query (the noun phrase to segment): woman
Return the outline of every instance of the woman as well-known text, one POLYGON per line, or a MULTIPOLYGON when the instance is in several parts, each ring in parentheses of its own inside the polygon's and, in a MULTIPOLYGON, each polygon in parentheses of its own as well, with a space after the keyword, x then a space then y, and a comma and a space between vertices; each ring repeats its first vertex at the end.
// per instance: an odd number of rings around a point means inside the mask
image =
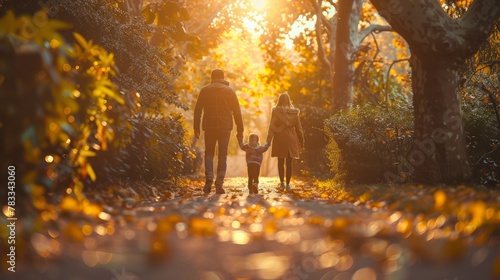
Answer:
POLYGON ((300 110, 294 107, 289 96, 286 92, 280 95, 276 106, 272 108, 272 112, 266 144, 272 145, 271 157, 278 157, 278 169, 280 181, 280 187, 290 191, 290 182, 292 171, 292 162, 293 158, 298 158, 300 152, 304 146, 304 140, 303 131, 299 117, 300 110), (286 164, 286 187, 285 184, 285 162, 286 164))

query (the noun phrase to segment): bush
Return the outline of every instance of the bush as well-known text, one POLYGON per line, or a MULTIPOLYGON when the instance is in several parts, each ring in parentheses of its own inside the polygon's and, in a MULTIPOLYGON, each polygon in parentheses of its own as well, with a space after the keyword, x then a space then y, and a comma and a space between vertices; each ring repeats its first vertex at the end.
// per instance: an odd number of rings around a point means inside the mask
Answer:
POLYGON ((489 186, 500 186, 500 148, 500 125, 495 114, 495 110, 491 107, 498 105, 494 102, 488 101, 488 98, 483 101, 470 101, 464 102, 463 108, 464 116, 464 121, 467 143, 467 150, 469 162, 472 170, 474 183, 489 186))
MULTIPOLYGON (((380 106, 368 105, 363 107, 356 107, 349 111, 343 111, 335 115, 326 121, 325 125, 329 140, 327 151, 331 169, 336 175, 336 179, 359 183, 385 182, 384 174, 389 171, 409 180, 411 173, 399 174, 397 170, 407 170, 402 168, 413 148, 413 111, 409 108, 400 107, 396 110, 385 109, 380 106)), ((488 186, 498 186, 500 181, 500 128, 493 109, 482 102, 463 102, 463 115, 466 134, 468 159, 473 173, 473 183, 488 186)))
MULTIPOLYGON (((169 25, 182 26, 180 19, 172 19, 166 15, 156 16, 169 24, 154 24, 145 21, 144 17, 131 14, 126 9, 130 1, 110 0, 78 0, 66 1, 62 0, 36 1, 3 0, 1 14, 10 9, 18 13, 34 14, 42 8, 50 16, 66 22, 71 23, 71 31, 80 33, 86 38, 101 46, 110 52, 114 53, 116 64, 122 73, 112 80, 122 88, 141 92, 142 102, 152 109, 158 109, 163 108, 165 103, 174 104, 180 107, 186 106, 179 102, 177 94, 173 90, 171 81, 179 74, 171 66, 174 56, 172 49, 189 39, 183 28, 174 28, 169 25), (165 41, 169 42, 168 47, 158 47, 150 44, 149 36, 161 30, 165 41)), ((60 32, 66 41, 70 42, 74 40, 70 32, 60 32)), ((175 16, 174 5, 170 5, 169 16, 175 16)), ((38 21, 26 26, 37 28, 38 21)))
POLYGON ((304 175, 311 175, 320 178, 331 177, 331 171, 328 164, 329 162, 326 152, 327 138, 324 128, 324 121, 331 115, 331 111, 323 108, 311 105, 304 105, 299 107, 301 111, 300 116, 302 126, 304 131, 305 145, 305 149, 301 155, 302 160, 298 162, 298 166, 304 175))
POLYGON ((397 174, 398 166, 403 158, 409 153, 412 146, 413 124, 411 108, 387 109, 377 105, 368 104, 363 106, 359 106, 347 111, 342 111, 328 119, 325 123, 325 129, 329 138, 328 149, 327 153, 330 161, 330 167, 337 177, 341 177, 349 182, 360 183, 382 182, 384 178, 384 173, 388 171, 397 174))
POLYGON ((167 118, 159 117, 138 117, 129 119, 131 126, 129 135, 119 135, 122 133, 129 133, 124 129, 119 131, 117 137, 120 139, 128 139, 126 142, 115 145, 107 152, 96 158, 94 164, 101 164, 100 168, 95 168, 102 171, 102 177, 107 179, 105 183, 116 183, 121 180, 144 180, 150 182, 155 179, 164 180, 175 180, 180 175, 184 175, 194 173, 197 163, 194 149, 188 148, 186 136, 186 128, 182 115, 171 115, 167 118))
POLYGON ((10 10, 0 20, 0 74, 3 78, 0 89, 1 140, 2 158, 0 164, 4 170, 10 165, 14 166, 19 177, 19 185, 33 198, 33 205, 38 209, 42 209, 46 202, 46 193, 65 193, 69 187, 80 199, 85 180, 93 181, 96 179, 94 169, 88 160, 99 151, 104 150, 114 138, 115 127, 123 125, 118 117, 131 112, 125 105, 129 98, 122 95, 110 78, 116 74, 113 56, 101 47, 86 40, 79 34, 73 34, 77 43, 70 45, 63 40, 57 29, 68 27, 66 23, 56 20, 50 20, 42 10, 34 16, 17 16, 10 10), (32 34, 27 32, 24 27, 35 19, 47 21, 32 34))

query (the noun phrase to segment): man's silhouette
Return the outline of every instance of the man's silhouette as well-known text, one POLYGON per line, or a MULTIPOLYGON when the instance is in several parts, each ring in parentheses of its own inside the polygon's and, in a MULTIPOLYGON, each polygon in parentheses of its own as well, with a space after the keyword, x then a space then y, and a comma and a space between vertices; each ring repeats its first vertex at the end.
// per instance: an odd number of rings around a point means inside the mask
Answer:
POLYGON ((213 161, 215 153, 216 143, 218 147, 218 158, 217 173, 215 183, 217 195, 225 193, 222 187, 226 171, 226 167, 227 153, 230 136, 233 128, 233 117, 237 127, 237 138, 239 142, 243 137, 243 125, 240 106, 236 95, 233 89, 229 86, 229 82, 224 79, 224 72, 220 69, 214 69, 211 73, 211 83, 203 87, 200 92, 196 104, 194 114, 194 129, 195 135, 199 140, 200 132, 200 123, 203 112, 202 130, 205 131, 205 176, 206 182, 203 190, 206 194, 210 193, 211 188, 214 178, 214 165, 213 161))

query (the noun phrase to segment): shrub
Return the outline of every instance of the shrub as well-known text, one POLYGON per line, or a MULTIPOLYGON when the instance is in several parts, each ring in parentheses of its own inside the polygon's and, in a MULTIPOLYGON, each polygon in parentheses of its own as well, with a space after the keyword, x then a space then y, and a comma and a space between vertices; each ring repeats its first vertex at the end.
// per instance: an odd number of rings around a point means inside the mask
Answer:
POLYGON ((118 131, 117 137, 121 139, 129 139, 124 143, 120 143, 115 145, 106 152, 95 159, 95 164, 99 164, 101 168, 95 168, 102 171, 102 177, 107 179, 105 183, 111 182, 116 183, 121 180, 140 180, 151 181, 156 179, 163 180, 175 180, 179 176, 193 173, 197 163, 194 150, 187 147, 186 128, 182 115, 171 115, 168 117, 134 117, 129 120, 131 127, 130 131, 128 135, 119 135, 122 133, 128 133, 125 129, 118 131))
POLYGON ((326 154, 327 137, 325 133, 324 126, 325 119, 326 119, 331 115, 331 111, 323 108, 311 105, 303 105, 299 107, 301 111, 300 116, 301 122, 304 132, 305 144, 305 148, 303 152, 300 156, 302 160, 298 161, 298 166, 304 175, 311 175, 320 178, 331 177, 331 171, 328 165, 329 160, 326 154))
POLYGON ((16 173, 21 175, 20 182, 32 197, 36 208, 43 208, 45 204, 45 194, 69 188, 80 198, 84 180, 96 180, 94 170, 88 160, 100 150, 104 150, 114 137, 114 129, 122 124, 116 115, 122 115, 128 110, 124 105, 127 97, 121 95, 110 79, 116 74, 113 55, 97 45, 91 43, 78 34, 74 34, 77 43, 71 46, 64 41, 57 30, 68 26, 64 22, 49 19, 43 10, 32 17, 28 16, 17 16, 10 10, 0 20, 0 53, 1 61, 0 74, 3 78, 0 90, 0 115, 2 122, 2 168, 7 169, 6 165, 15 165, 16 173), (36 27, 33 33, 26 32, 25 26, 36 19, 47 23, 36 27))
POLYGON ((412 146, 413 124, 411 108, 388 109, 377 105, 368 104, 356 107, 350 110, 342 111, 328 119, 325 123, 325 129, 329 138, 328 149, 327 153, 330 161, 330 166, 335 174, 350 182, 363 183, 383 181, 385 171, 396 172, 402 159, 408 154, 412 146))
MULTIPOLYGON (((397 170, 406 170, 403 166, 413 148, 413 111, 409 108, 400 107, 396 109, 388 110, 380 106, 368 105, 363 107, 356 107, 349 111, 343 111, 333 116, 325 122, 325 126, 329 139, 327 150, 331 170, 336 174, 336 179, 359 183, 384 182, 384 173, 389 172, 399 175, 408 180, 411 174, 407 173, 401 174, 397 170)), ((489 105, 481 102, 463 102, 463 115, 466 134, 468 159, 473 172, 473 183, 489 186, 498 186, 500 179, 500 128, 494 112, 489 105)))
POLYGON ((489 186, 500 186, 500 124, 495 113, 494 106, 498 106, 494 100, 481 98, 478 102, 477 99, 471 99, 463 102, 464 124, 466 134, 468 159, 472 170, 474 183, 489 186))

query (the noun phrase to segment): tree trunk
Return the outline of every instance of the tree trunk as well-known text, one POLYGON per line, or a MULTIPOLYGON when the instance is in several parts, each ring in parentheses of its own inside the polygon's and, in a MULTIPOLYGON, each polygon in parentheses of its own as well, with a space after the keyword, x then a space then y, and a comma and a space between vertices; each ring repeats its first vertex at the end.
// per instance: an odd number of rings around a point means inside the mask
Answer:
POLYGON ((353 55, 357 48, 354 44, 357 42, 358 31, 358 27, 361 11, 361 0, 344 0, 338 2, 338 14, 336 35, 335 58, 333 77, 333 108, 337 110, 348 108, 352 106, 354 96, 353 87, 354 74, 353 55))
POLYGON ((435 59, 420 59, 414 54, 411 60, 413 91, 414 96, 413 100, 415 121, 415 146, 408 158, 409 162, 414 170, 413 177, 419 181, 427 183, 439 183, 454 184, 467 182, 472 178, 466 153, 466 144, 462 121, 458 88, 458 68, 456 64, 444 60, 440 61, 435 59))

